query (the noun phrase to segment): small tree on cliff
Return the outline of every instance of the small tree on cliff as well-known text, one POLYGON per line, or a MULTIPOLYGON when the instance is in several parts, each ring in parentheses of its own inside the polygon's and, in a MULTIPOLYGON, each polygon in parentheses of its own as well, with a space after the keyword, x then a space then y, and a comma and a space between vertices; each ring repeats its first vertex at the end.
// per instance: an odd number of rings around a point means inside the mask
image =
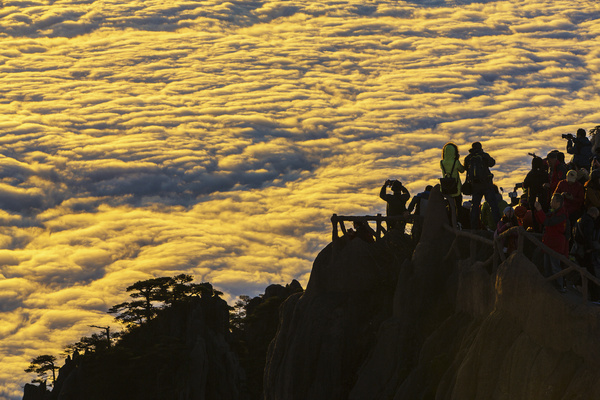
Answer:
POLYGON ((24 372, 31 373, 36 373, 39 377, 31 382, 45 382, 47 379, 47 375, 50 370, 52 373, 52 384, 54 384, 56 377, 56 373, 55 371, 59 368, 55 365, 56 357, 49 355, 40 355, 31 360, 29 367, 24 372))
POLYGON ((135 300, 118 304, 112 307, 108 311, 109 313, 116 314, 115 319, 124 323, 128 326, 140 325, 145 322, 155 317, 159 310, 188 299, 193 296, 200 296, 208 294, 215 294, 220 292, 214 291, 211 285, 207 283, 195 284, 191 275, 181 274, 174 277, 159 277, 137 282, 126 288, 127 292, 131 292, 130 295, 135 300))

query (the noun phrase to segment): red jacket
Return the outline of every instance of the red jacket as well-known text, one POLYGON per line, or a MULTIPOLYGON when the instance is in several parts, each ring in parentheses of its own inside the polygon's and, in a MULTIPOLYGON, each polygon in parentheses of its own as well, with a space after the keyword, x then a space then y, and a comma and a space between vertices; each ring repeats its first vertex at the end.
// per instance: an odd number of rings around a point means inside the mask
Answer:
POLYGON ((572 200, 565 198, 564 201, 564 206, 568 215, 572 214, 573 212, 581 210, 583 208, 584 198, 584 188, 582 184, 578 182, 569 183, 567 180, 561 180, 558 184, 556 189, 554 193, 568 193, 574 196, 572 200))
POLYGON ((544 230, 542 240, 543 243, 560 254, 567 255, 569 251, 568 246, 568 242, 565 235, 567 225, 568 217, 564 207, 562 207, 557 210, 551 212, 547 215, 542 211, 544 210, 537 211, 535 215, 537 220, 544 226, 544 230))

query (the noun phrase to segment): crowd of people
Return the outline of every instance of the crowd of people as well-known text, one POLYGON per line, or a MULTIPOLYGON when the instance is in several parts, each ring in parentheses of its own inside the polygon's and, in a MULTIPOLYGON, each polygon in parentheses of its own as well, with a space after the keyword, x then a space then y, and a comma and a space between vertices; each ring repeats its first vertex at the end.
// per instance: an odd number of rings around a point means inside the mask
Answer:
MULTIPOLYGON (((576 135, 569 134, 561 136, 567 140, 566 152, 573 156, 569 162, 565 162, 565 153, 555 149, 543 157, 532 154, 531 169, 520 183, 516 184, 509 196, 509 202, 505 201, 493 180, 494 176, 490 169, 495 166, 495 159, 484 151, 481 142, 474 142, 461 163, 458 147, 453 143, 447 143, 442 149, 440 189, 447 199, 454 204, 459 229, 482 229, 492 231, 497 236, 515 226, 521 226, 528 231, 541 234, 543 243, 556 252, 571 258, 595 276, 600 278, 600 165, 600 145, 595 148, 584 129, 578 129, 576 135), (463 195, 471 196, 471 200, 463 203, 463 195), (520 188, 523 195, 517 194, 520 188), (461 180, 462 173, 466 177, 461 180)), ((387 216, 407 215, 411 213, 423 215, 432 186, 427 186, 424 191, 414 196, 407 208, 406 204, 410 198, 410 192, 398 180, 387 180, 381 188, 380 197, 387 202, 387 216), (387 194, 387 188, 391 188, 392 194, 387 194)), ((544 253, 544 272, 547 277, 562 271, 560 259, 544 253)), ((509 253, 516 248, 516 239, 509 238, 504 240, 505 252, 509 253)), ((593 284, 590 293, 592 302, 600 300, 600 290, 593 284)), ((557 291, 566 292, 566 282, 561 277, 555 281, 557 291)), ((599 130, 599 126, 594 129, 593 135, 599 130)))

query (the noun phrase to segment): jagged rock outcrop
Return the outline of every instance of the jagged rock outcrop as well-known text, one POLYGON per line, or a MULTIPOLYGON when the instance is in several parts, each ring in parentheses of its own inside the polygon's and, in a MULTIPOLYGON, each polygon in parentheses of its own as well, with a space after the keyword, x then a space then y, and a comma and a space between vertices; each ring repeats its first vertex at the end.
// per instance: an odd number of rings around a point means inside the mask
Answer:
POLYGON ((62 400, 148 399, 164 400, 168 399, 195 400, 215 399, 232 400, 245 399, 244 385, 244 374, 237 357, 231 349, 227 339, 229 332, 229 307, 225 301, 216 296, 207 296, 174 305, 140 327, 134 329, 122 338, 117 346, 104 352, 81 356, 66 364, 60 372, 52 398, 62 400))
POLYGON ((411 254, 408 246, 399 246, 408 239, 401 235, 390 234, 388 240, 372 244, 357 238, 350 240, 346 237, 326 247, 315 260, 310 280, 304 293, 291 296, 283 305, 281 311, 281 324, 276 338, 270 345, 265 372, 265 399, 347 399, 349 389, 356 378, 357 371, 375 342, 379 325, 392 314, 391 307, 394 289, 401 263, 411 254), (394 243, 405 252, 395 250, 394 243))
MULTIPOLYGON (((430 196, 422 235, 410 262, 403 263, 398 274, 393 296, 377 290, 377 280, 394 270, 393 263, 382 262, 381 258, 389 260, 394 252, 387 253, 378 248, 378 244, 351 243, 336 250, 336 243, 325 248, 315 262, 305 295, 292 297, 282 306, 280 328, 270 350, 265 371, 265 400, 406 399, 466 400, 473 399, 600 399, 600 309, 596 306, 582 303, 580 297, 559 294, 540 274, 536 265, 523 255, 513 254, 493 272, 478 261, 444 258, 454 237, 441 228, 447 221, 443 198, 437 189, 430 196), (359 301, 351 294, 361 289, 359 301)), ((480 249, 487 257, 492 250, 480 249)))

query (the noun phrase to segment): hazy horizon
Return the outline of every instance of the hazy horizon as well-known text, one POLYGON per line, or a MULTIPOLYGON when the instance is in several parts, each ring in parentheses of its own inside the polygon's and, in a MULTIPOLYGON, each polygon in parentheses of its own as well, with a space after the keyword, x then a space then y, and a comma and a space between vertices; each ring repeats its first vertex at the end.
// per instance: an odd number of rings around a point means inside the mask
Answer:
POLYGON ((541 154, 567 146, 560 135, 599 126, 600 5, 590 1, 318 1, 104 1, 6 1, 0 11, 0 325, 0 399, 21 399, 22 386, 34 376, 23 372, 32 358, 43 353, 59 356, 64 346, 97 331, 89 325, 117 325, 106 309, 129 298, 124 288, 141 279, 186 273, 221 290, 230 303, 239 295, 258 295, 271 283, 285 284, 297 278, 305 287, 315 255, 331 240, 331 214, 359 215, 385 213, 385 204, 377 195, 385 179, 400 179, 414 195, 438 180, 442 145, 455 141, 463 158, 475 140, 496 159, 495 181, 507 191, 523 179, 530 166, 529 151, 541 154))

